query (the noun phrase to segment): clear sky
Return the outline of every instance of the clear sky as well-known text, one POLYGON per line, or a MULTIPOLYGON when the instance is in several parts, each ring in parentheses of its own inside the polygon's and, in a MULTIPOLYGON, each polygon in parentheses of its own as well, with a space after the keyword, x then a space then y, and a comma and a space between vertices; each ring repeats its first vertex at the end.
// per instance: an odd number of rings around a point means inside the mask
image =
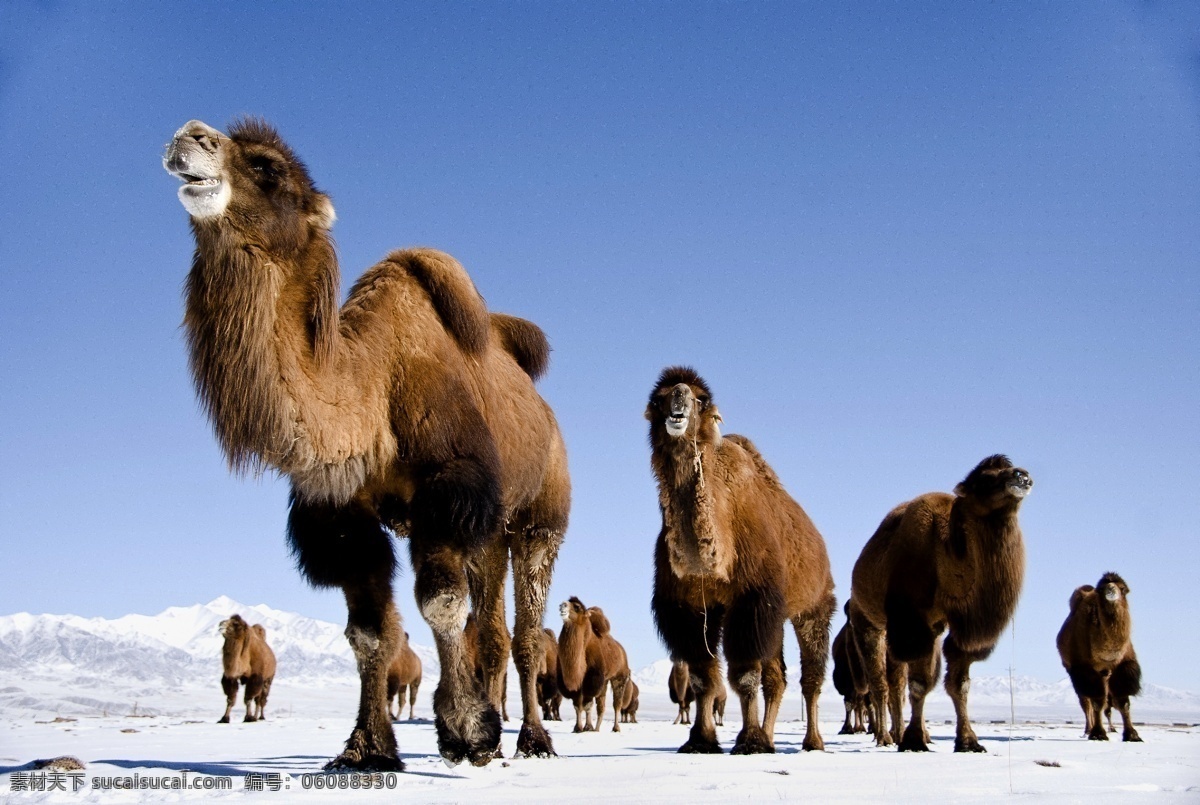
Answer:
MULTIPOLYGON (((892 505, 927 491, 949 490, 985 455, 1005 451, 1037 480, 1022 512, 1029 568, 1015 627, 980 674, 1062 675, 1053 642, 1073 588, 1114 569, 1127 578, 1146 681, 1197 690, 1200 465, 1200 6, 1189 2, 885 3, 16 3, 0 4, 0 532, 4 559, 0 610, 111 616, 207 601, 221 594, 342 623, 341 596, 307 589, 290 564, 284 538, 285 482, 230 476, 190 386, 181 331, 182 287, 193 247, 185 214, 159 158, 174 129, 194 117, 223 129, 238 114, 262 115, 277 126, 334 201, 344 282, 397 246, 443 247, 463 261, 492 308, 532 318, 547 331, 555 352, 543 389, 567 436, 575 493, 572 520, 551 593, 551 608, 571 594, 604 608, 637 667, 664 656, 650 618, 651 555, 659 521, 642 410, 657 373, 667 364, 691 363, 709 380, 729 431, 750 436, 826 536, 841 601, 859 550, 892 505)), ((414 606, 406 559, 396 595, 414 641, 431 642, 414 606)))

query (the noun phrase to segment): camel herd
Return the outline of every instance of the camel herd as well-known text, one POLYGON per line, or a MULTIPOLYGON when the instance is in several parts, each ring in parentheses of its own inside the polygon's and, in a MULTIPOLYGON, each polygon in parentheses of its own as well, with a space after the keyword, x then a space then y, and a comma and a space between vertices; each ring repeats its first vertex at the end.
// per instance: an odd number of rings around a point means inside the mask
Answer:
MULTIPOLYGON (((515 754, 542 757, 556 755, 543 720, 557 719, 563 697, 575 706, 577 731, 598 728, 611 689, 615 730, 636 720, 639 692, 605 614, 573 598, 562 604, 563 627, 557 638, 542 625, 551 577, 568 525, 571 491, 566 450, 554 413, 534 387, 549 365, 549 341, 533 322, 489 310, 465 269, 449 255, 430 249, 397 250, 363 274, 340 305, 340 267, 330 231, 336 217, 331 199, 315 187, 305 165, 272 127, 258 119, 241 119, 225 133, 194 120, 176 131, 162 162, 178 180, 196 246, 186 283, 184 327, 193 382, 232 471, 275 470, 291 483, 286 535, 301 574, 314 587, 341 589, 362 692, 354 728, 329 769, 402 771, 392 720, 401 714, 406 692, 411 719, 420 676, 394 603, 395 538, 406 538, 418 610, 432 631, 442 672, 432 699, 438 751, 448 763, 486 764, 499 755, 509 656, 519 675, 521 719, 515 754), (503 594, 510 566, 515 607, 512 631, 506 622, 503 594)), ((733 753, 774 752, 774 727, 786 686, 783 630, 790 622, 800 646, 800 684, 807 716, 806 751, 823 749, 816 707, 830 654, 829 626, 837 604, 825 541, 749 438, 720 433, 721 417, 706 382, 691 368, 663 370, 645 408, 662 521, 655 547, 651 616, 685 683, 671 687, 681 709, 697 704, 683 752, 716 753, 728 682, 743 712, 733 753)), ((931 493, 901 504, 886 515, 855 564, 845 627, 834 642, 835 680, 847 701, 846 729, 869 728, 878 744, 919 751, 929 748, 922 707, 946 659, 945 685, 957 711, 956 751, 982 751, 966 713, 970 665, 988 656, 1015 608, 1023 580, 1024 552, 1016 513, 1033 484, 1029 474, 998 454, 981 461, 951 494, 931 493), (911 709, 908 725, 901 728, 904 691, 911 709)), ((1058 647, 1088 719, 1088 738, 1103 739, 1102 714, 1115 705, 1125 720, 1125 740, 1139 740, 1129 721, 1129 697, 1138 692, 1140 672, 1130 641, 1126 583, 1112 573, 1074 593, 1058 647)), ((223 623, 226 721, 240 683, 246 686, 247 722, 262 718, 276 665, 264 633, 236 616, 223 623)))

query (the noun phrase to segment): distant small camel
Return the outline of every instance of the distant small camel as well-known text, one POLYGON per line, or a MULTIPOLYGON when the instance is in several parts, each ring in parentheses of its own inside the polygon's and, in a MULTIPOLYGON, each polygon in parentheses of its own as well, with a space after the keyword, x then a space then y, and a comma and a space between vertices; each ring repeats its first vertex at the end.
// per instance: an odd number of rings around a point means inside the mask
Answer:
POLYGON ((1111 729, 1111 707, 1115 705, 1123 718, 1123 741, 1135 742, 1142 740, 1131 722, 1129 697, 1139 694, 1141 686, 1141 670, 1131 640, 1131 620, 1127 599, 1129 587, 1118 573, 1105 573, 1095 587, 1084 585, 1076 589, 1070 598, 1070 612, 1057 637, 1057 644, 1062 662, 1069 675, 1086 718, 1086 735, 1091 740, 1109 740, 1102 719, 1102 709, 1106 708, 1111 729))
POLYGON ((409 721, 413 719, 418 690, 422 680, 422 665, 420 659, 409 644, 409 635, 405 631, 403 643, 398 647, 397 653, 389 667, 387 679, 389 713, 393 721, 397 721, 402 716, 407 692, 409 710, 409 721), (395 712, 391 712, 392 702, 398 697, 398 707, 395 712))
POLYGON ((225 637, 222 651, 223 673, 221 681, 227 700, 226 711, 218 723, 229 723, 231 710, 236 700, 239 684, 245 684, 245 722, 253 722, 265 719, 265 706, 276 670, 276 657, 266 641, 265 628, 259 624, 251 626, 237 613, 219 623, 219 631, 225 637))

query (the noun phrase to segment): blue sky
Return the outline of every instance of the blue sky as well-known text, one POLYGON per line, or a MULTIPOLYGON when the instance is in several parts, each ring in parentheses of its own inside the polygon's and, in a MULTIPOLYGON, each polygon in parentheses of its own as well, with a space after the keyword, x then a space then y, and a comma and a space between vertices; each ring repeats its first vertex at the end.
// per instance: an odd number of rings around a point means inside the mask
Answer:
MULTIPOLYGON (((1072 589, 1115 569, 1131 583, 1137 647, 1149 682, 1196 689, 1197 641, 1178 639, 1200 616, 1194 585, 1200 505, 1200 327, 1200 12, 1194 4, 1097 2, 1024 4, 794 3, 5 3, 0 20, 0 534, 7 561, 0 610, 113 616, 230 597, 343 622, 341 596, 307 589, 291 567, 283 535, 286 483, 230 477, 193 395, 179 325, 192 239, 160 153, 176 127, 195 117, 222 128, 238 114, 263 115, 281 130, 338 208, 337 236, 346 284, 395 246, 437 245, 461 259, 492 308, 532 318, 548 332, 555 354, 542 390, 557 412, 568 443, 575 492, 572 520, 551 593, 551 606, 573 594, 605 608, 636 666, 663 656, 649 613, 652 544, 660 526, 641 410, 664 365, 691 363, 711 384, 727 430, 751 437, 825 534, 842 601, 857 553, 890 507, 921 492, 951 489, 984 455, 1005 451, 1037 480, 1022 515, 1029 556, 1026 586, 1013 630, 980 672, 1061 676, 1053 641, 1072 589)), ((414 639, 429 643, 404 565, 396 596, 414 639)))

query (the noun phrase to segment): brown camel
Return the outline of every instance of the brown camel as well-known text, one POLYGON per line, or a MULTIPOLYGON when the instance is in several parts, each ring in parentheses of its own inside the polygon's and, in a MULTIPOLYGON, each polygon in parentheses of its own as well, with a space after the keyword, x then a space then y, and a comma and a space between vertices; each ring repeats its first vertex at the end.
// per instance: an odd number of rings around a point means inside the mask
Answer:
MULTIPOLYGON (((671 702, 678 706, 678 711, 673 724, 691 725, 690 706, 694 699, 694 695, 689 684, 689 672, 687 663, 679 659, 673 662, 668 682, 671 702)), ((715 726, 723 726, 723 718, 728 696, 724 682, 720 680, 718 673, 717 689, 713 702, 713 714, 715 726)))
POLYGON ((422 678, 422 665, 420 659, 409 644, 409 635, 405 631, 403 643, 400 647, 388 670, 387 680, 388 702, 389 712, 393 721, 397 721, 402 714, 407 693, 410 722, 414 717, 414 709, 418 691, 422 678), (391 712, 392 703, 398 696, 398 710, 391 712))
POLYGON ((631 681, 627 655, 622 645, 612 637, 609 621, 599 607, 587 608, 576 596, 559 605, 564 624, 558 639, 558 685, 564 697, 572 701, 576 715, 575 733, 598 730, 604 716, 606 687, 611 683, 614 703, 614 732, 620 732, 620 703, 624 701, 626 685, 631 681), (597 711, 595 725, 592 720, 592 706, 594 702, 597 711))
POLYGON ((219 631, 224 637, 222 652, 223 672, 221 682, 227 701, 226 711, 218 723, 229 723, 231 711, 237 696, 239 683, 245 686, 244 700, 246 707, 245 722, 254 722, 265 719, 265 707, 276 670, 276 659, 274 653, 266 641, 266 629, 259 624, 251 626, 237 613, 219 623, 219 631))
POLYGON ((558 647, 557 638, 552 630, 545 628, 543 632, 543 646, 544 654, 543 661, 540 665, 537 680, 538 698, 542 708, 544 720, 562 721, 560 710, 563 697, 558 687, 558 647))
POLYGON ((363 275, 339 309, 340 270, 330 230, 336 216, 329 198, 315 188, 304 165, 271 127, 259 120, 240 120, 225 134, 196 120, 183 125, 167 148, 163 166, 184 182, 178 195, 189 214, 196 247, 186 287, 185 329, 194 384, 232 469, 245 472, 270 468, 288 477, 291 487, 288 538, 299 568, 312 586, 341 588, 348 607, 347 636, 356 657, 362 685, 356 725, 331 769, 402 770, 387 704, 386 674, 402 633, 391 590, 395 559, 391 535, 407 536, 417 603, 435 638, 442 673, 433 699, 438 749, 447 762, 485 764, 501 749, 500 689, 511 638, 504 622, 503 589, 511 555, 516 621, 510 647, 521 678, 523 720, 516 747, 517 755, 553 756, 552 742, 541 721, 535 687, 545 598, 568 519, 570 491, 565 448, 554 415, 533 385, 548 364, 549 346, 542 331, 528 321, 490 312, 464 269, 450 256, 428 248, 393 252, 363 275), (481 687, 462 653, 462 630, 469 607, 478 614, 486 683, 481 687))
POLYGON ((640 690, 637 684, 634 680, 630 679, 626 685, 623 700, 618 710, 621 723, 637 723, 636 713, 639 707, 640 690))
MULTIPOLYGON (((474 670, 476 677, 480 684, 484 684, 486 672, 482 660, 482 655, 479 648, 479 635, 478 620, 474 612, 470 612, 467 617, 463 632, 463 650, 468 663, 474 670)), ((508 721, 507 704, 507 652, 504 658, 505 670, 502 677, 500 688, 500 713, 503 721, 508 721)))
POLYGON ((899 692, 888 680, 887 658, 905 666, 911 709, 910 720, 898 743, 900 751, 927 751, 929 742, 923 714, 924 699, 936 681, 940 635, 948 629, 944 644, 947 669, 944 685, 955 707, 957 719, 955 751, 984 752, 968 719, 967 702, 970 665, 989 656, 1015 609, 1024 576, 1024 548, 1017 516, 1020 505, 1033 487, 1032 478, 1002 454, 984 459, 955 489, 954 494, 928 493, 896 507, 886 516, 861 553, 853 571, 849 615, 870 684, 874 737, 879 746, 898 742, 885 728, 884 707, 892 702, 894 722, 899 720, 899 692), (889 690, 897 697, 889 701, 889 690))
POLYGON ((680 724, 691 725, 690 706, 694 698, 689 682, 689 672, 687 663, 681 660, 675 660, 672 664, 672 668, 668 681, 670 698, 671 702, 677 705, 678 711, 673 724, 680 724))
POLYGON ((717 649, 723 647, 731 686, 741 701, 743 724, 732 751, 740 753, 774 752, 774 728, 785 686, 782 646, 784 621, 791 620, 800 646, 802 687, 808 720, 804 750, 824 749, 818 726, 818 699, 829 654, 829 625, 836 603, 824 540, 798 503, 787 494, 774 472, 747 438, 719 434, 720 416, 706 383, 689 367, 666 368, 650 395, 646 415, 650 423, 651 463, 658 486, 662 525, 656 548, 653 608, 659 632, 675 660, 687 661, 691 687, 697 701, 697 716, 681 752, 720 752, 713 719, 714 701, 721 683, 717 649), (758 691, 762 689, 765 709, 759 718, 758 691))
POLYGON ((1096 586, 1085 585, 1076 589, 1070 598, 1070 611, 1057 637, 1057 646, 1064 667, 1068 673, 1086 718, 1086 735, 1091 740, 1109 740, 1102 721, 1102 708, 1115 706, 1123 718, 1123 741, 1142 741, 1132 723, 1130 712, 1130 698, 1141 691, 1141 671, 1131 639, 1132 624, 1127 599, 1130 588, 1118 574, 1109 572, 1103 575, 1096 586))
POLYGON ((853 734, 866 732, 865 720, 869 691, 859 690, 855 684, 855 675, 851 666, 858 661, 857 650, 850 643, 851 638, 848 633, 851 626, 846 622, 833 639, 831 648, 833 661, 832 680, 837 691, 843 697, 845 708, 845 720, 838 734, 853 734))

